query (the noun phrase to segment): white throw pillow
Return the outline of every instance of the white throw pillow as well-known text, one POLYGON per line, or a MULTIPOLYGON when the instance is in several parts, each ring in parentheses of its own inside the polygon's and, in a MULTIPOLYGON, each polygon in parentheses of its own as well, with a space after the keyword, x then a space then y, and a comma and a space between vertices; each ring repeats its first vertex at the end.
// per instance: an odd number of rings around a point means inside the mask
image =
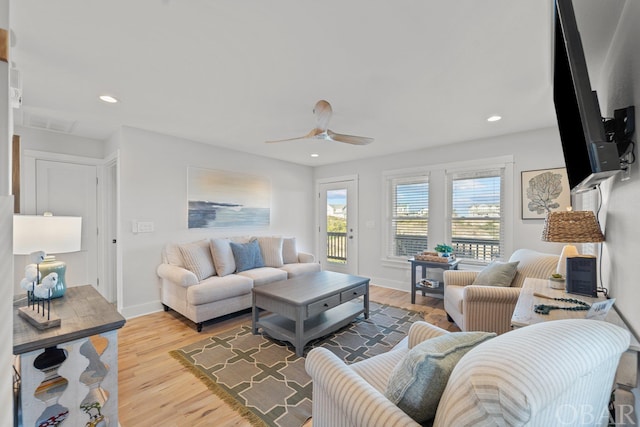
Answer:
POLYGON ((278 268, 283 266, 283 237, 257 237, 265 267, 266 266, 278 268))
POLYGON ((291 238, 284 238, 283 241, 282 253, 283 259, 283 263, 285 264, 298 263, 298 254, 296 245, 296 241, 295 236, 291 238))
POLYGON ((210 243, 210 249, 217 274, 221 277, 234 273, 236 269, 235 262, 229 239, 212 239, 210 243))
POLYGON ((213 261, 209 247, 209 241, 205 239, 196 242, 179 245, 179 249, 184 261, 185 268, 194 273, 200 282, 201 281, 212 276, 216 273, 213 261))

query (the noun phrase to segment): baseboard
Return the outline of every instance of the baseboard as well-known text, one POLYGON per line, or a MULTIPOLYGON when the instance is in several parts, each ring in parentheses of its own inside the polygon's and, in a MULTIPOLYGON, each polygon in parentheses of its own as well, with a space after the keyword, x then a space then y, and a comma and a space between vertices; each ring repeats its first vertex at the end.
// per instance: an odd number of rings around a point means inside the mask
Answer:
POLYGON ((374 277, 370 277, 370 284, 382 287, 387 288, 409 292, 410 284, 409 282, 391 280, 387 279, 374 277))
POLYGON ((123 308, 121 314, 121 315, 127 319, 130 319, 162 311, 163 307, 159 299, 158 301, 151 302, 130 307, 123 308))

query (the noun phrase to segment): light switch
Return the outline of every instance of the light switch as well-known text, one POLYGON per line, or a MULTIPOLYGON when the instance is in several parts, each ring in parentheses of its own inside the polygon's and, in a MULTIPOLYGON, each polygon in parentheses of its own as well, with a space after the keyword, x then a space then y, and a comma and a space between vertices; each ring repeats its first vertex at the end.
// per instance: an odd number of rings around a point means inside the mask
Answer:
POLYGON ((139 221, 137 224, 137 229, 138 233, 149 233, 154 232, 154 222, 150 221, 139 221))

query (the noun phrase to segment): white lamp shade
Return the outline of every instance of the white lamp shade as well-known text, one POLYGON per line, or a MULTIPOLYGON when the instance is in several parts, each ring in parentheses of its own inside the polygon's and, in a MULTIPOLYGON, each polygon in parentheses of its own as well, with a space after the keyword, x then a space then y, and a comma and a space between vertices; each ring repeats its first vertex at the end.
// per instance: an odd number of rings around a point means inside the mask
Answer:
POLYGON ((43 251, 50 254, 76 252, 81 250, 81 237, 82 217, 58 216, 14 215, 13 220, 13 253, 23 255, 38 251, 43 251))

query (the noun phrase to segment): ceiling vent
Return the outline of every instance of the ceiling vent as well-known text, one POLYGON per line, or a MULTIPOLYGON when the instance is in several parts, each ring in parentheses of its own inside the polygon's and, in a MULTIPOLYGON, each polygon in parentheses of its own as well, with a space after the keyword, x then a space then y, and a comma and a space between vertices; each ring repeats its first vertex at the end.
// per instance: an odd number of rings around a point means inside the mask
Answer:
POLYGON ((22 76, 20 71, 16 68, 10 68, 9 75, 10 84, 9 93, 10 104, 12 108, 19 109, 22 105, 22 76))
POLYGON ((75 121, 53 118, 35 114, 25 113, 23 116, 23 125, 27 127, 63 133, 71 133, 76 123, 75 121))

